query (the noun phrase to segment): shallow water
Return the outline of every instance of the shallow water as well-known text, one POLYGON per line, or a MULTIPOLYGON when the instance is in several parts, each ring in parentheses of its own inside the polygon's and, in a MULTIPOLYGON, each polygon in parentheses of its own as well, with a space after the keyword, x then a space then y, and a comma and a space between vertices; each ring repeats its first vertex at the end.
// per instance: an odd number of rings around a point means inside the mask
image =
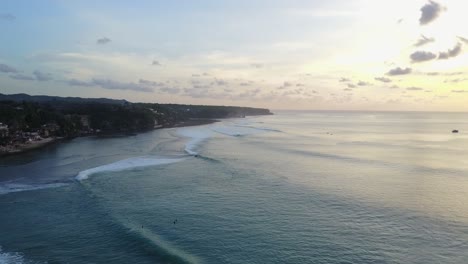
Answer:
POLYGON ((204 126, 160 130, 125 138, 82 138, 41 150, 0 160, 0 263, 219 263, 468 263, 468 186, 468 114, 453 113, 281 112, 273 116, 232 119, 204 126), (459 129, 461 133, 452 135, 451 129, 459 129))

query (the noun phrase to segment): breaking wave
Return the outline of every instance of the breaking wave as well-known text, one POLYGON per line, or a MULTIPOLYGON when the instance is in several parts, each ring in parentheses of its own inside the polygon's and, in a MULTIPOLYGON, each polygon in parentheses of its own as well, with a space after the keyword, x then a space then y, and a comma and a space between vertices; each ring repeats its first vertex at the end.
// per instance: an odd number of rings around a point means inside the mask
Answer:
POLYGON ((225 122, 221 124, 217 124, 205 126, 195 127, 186 127, 177 129, 177 134, 190 139, 185 145, 184 151, 190 155, 194 156, 198 156, 197 148, 199 147, 201 143, 214 136, 214 134, 220 134, 233 137, 240 137, 249 135, 253 135, 261 133, 270 132, 282 132, 282 131, 266 127, 257 127, 253 126, 251 122, 247 120, 243 120, 235 122, 225 122))
POLYGON ((111 172, 127 170, 135 168, 153 166, 168 164, 179 162, 185 159, 183 158, 168 158, 146 157, 134 157, 136 158, 131 158, 104 165, 89 169, 79 172, 75 179, 79 181, 87 179, 92 175, 97 173, 106 172, 111 172))
MULTIPOLYGON (((28 191, 44 189, 62 187, 67 185, 69 184, 63 183, 58 183, 38 184, 30 184, 10 183, 4 183, 0 185, 0 195, 16 192, 28 191)), ((0 264, 2 264, 1 260, 0 264)))
POLYGON ((248 128, 252 129, 265 131, 272 132, 284 132, 280 130, 267 127, 256 127, 248 125, 236 125, 239 127, 248 128))
POLYGON ((15 252, 5 252, 3 251, 1 245, 0 247, 0 264, 30 264, 37 263, 39 262, 35 262, 25 259, 25 258, 23 255, 23 254, 15 252))
POLYGON ((202 142, 211 137, 212 137, 212 131, 204 126, 202 127, 191 127, 181 128, 177 130, 177 134, 179 135, 190 139, 185 145, 185 152, 193 156, 198 155, 198 151, 197 153, 196 150, 202 142))

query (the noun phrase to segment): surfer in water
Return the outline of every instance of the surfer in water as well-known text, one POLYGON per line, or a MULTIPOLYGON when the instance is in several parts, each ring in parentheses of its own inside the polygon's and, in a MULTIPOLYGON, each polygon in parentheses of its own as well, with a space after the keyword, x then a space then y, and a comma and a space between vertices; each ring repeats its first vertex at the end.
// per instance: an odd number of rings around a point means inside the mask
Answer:
POLYGON ((174 226, 176 224, 178 220, 176 218, 173 222, 174 226))

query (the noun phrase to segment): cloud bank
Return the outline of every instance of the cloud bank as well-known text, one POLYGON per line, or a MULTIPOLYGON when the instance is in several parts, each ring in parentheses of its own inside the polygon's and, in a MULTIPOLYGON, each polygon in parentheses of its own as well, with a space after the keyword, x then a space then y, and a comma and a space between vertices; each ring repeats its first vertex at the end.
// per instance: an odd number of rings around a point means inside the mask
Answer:
POLYGON ((98 86, 105 89, 114 90, 128 90, 140 92, 151 92, 155 91, 151 88, 140 84, 132 83, 128 83, 120 82, 109 79, 94 78, 90 81, 85 81, 73 79, 66 81, 69 85, 74 86, 81 86, 85 87, 98 86))
POLYGON ((0 64, 0 72, 5 73, 17 73, 18 71, 14 68, 5 64, 0 64))
POLYGON ((32 81, 37 80, 34 77, 18 73, 19 74, 14 74, 9 76, 10 78, 18 80, 23 80, 32 81))
POLYGON ((462 46, 459 42, 453 49, 450 49, 446 52, 440 52, 439 55, 438 59, 440 60, 443 59, 447 59, 458 56, 461 52, 462 50, 462 46))
POLYGON ((35 75, 36 80, 41 81, 48 81, 52 79, 52 75, 48 73, 44 73, 40 71, 37 70, 33 72, 34 77, 35 75))

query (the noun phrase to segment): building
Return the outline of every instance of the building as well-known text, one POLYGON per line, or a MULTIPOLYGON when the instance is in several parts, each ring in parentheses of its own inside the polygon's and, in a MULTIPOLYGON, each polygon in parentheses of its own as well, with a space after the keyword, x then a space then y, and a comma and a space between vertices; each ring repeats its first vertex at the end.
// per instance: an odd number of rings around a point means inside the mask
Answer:
POLYGON ((91 127, 90 124, 89 116, 87 115, 79 115, 81 125, 83 130, 90 130, 91 127))
POLYGON ((41 129, 40 133, 42 137, 47 137, 54 136, 59 129, 60 131, 60 127, 58 124, 54 123, 50 123, 43 125, 41 129))
POLYGON ((9 136, 9 130, 8 125, 1 123, 0 124, 0 138, 5 138, 9 136))

